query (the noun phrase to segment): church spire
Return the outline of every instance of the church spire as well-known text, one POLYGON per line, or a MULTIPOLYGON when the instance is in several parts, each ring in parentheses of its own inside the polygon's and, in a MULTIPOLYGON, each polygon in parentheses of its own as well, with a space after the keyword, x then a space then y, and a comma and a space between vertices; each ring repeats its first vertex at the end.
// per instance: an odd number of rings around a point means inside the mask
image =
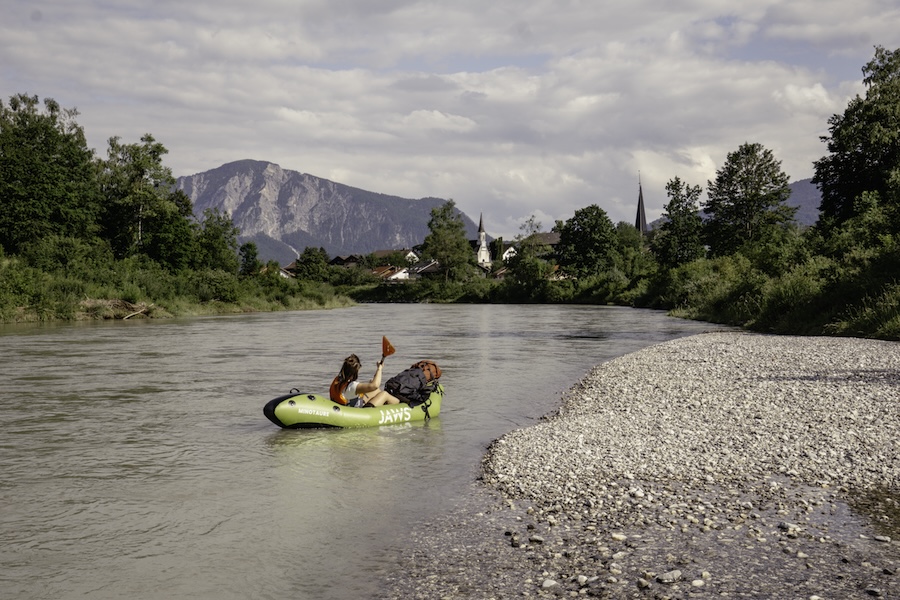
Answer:
POLYGON ((639 174, 639 193, 637 211, 635 225, 636 228, 642 236, 646 234, 648 230, 646 219, 645 209, 640 178, 640 172, 639 174))
POLYGON ((486 233, 483 226, 483 212, 480 218, 478 235, 479 237, 476 261, 478 265, 487 270, 490 270, 491 262, 490 250, 486 240, 486 233))

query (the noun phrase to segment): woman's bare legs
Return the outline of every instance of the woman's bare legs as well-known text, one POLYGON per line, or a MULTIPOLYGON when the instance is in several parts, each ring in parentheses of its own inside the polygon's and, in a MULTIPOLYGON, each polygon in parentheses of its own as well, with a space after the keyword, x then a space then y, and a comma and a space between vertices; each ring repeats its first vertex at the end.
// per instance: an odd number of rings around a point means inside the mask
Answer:
POLYGON ((380 406, 386 404, 397 404, 401 401, 384 390, 379 390, 378 392, 374 392, 366 395, 367 405, 376 406, 380 406))

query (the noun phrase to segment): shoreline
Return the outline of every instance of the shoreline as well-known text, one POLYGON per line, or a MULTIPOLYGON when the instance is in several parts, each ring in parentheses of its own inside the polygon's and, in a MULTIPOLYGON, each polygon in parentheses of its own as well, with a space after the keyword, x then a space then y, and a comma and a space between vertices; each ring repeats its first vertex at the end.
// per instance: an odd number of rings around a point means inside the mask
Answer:
POLYGON ((395 573, 386 578, 387 598, 601 597, 606 598, 900 598, 900 344, 867 339, 775 336, 730 332, 701 334, 656 345, 597 366, 567 392, 559 409, 533 427, 512 431, 492 443, 482 461, 482 479, 452 515, 418 527, 407 548, 397 552, 395 573))

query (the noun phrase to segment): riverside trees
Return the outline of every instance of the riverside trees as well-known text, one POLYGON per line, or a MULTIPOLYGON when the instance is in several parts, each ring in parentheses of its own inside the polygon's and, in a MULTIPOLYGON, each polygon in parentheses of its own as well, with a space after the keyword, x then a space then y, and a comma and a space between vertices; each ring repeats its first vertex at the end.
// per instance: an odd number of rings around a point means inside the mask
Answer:
POLYGON ((104 307, 147 301, 161 311, 184 312, 206 301, 243 302, 259 307, 314 305, 329 302, 329 290, 310 302, 300 296, 305 288, 276 276, 255 281, 252 257, 247 254, 246 277, 238 281, 237 231, 228 215, 208 211, 201 220, 194 219, 190 198, 174 188, 175 178, 162 161, 168 150, 148 133, 137 143, 124 143, 117 137, 110 138, 107 159, 97 158, 87 146, 84 131, 76 122, 77 110, 61 108, 53 99, 19 94, 0 104, 0 321, 72 318, 79 314, 115 316, 104 307))
POLYGON ((45 98, 42 109, 38 97, 19 94, 11 97, 6 105, 0 99, 0 245, 7 253, 19 253, 28 244, 52 235, 88 239, 96 234, 101 205, 100 192, 97 186, 93 151, 87 147, 84 131, 76 122, 77 109, 62 109, 54 99, 45 98))
POLYGON ((829 154, 815 162, 813 182, 819 186, 822 195, 820 228, 827 230, 865 211, 866 203, 857 203, 866 192, 877 195, 877 203, 896 215, 900 204, 900 49, 889 51, 877 45, 874 58, 862 68, 866 89, 865 97, 855 96, 842 114, 835 114, 829 120, 829 135, 820 138, 826 143, 829 154))
POLYGON ((459 213, 456 209, 454 200, 450 199, 443 204, 431 210, 431 217, 428 223, 429 232, 426 236, 423 243, 423 253, 438 262, 445 282, 454 281, 463 281, 470 278, 475 268, 475 259, 465 234, 465 226, 459 213))
POLYGON ((662 267, 670 269, 703 257, 705 252, 702 240, 702 220, 699 214, 699 200, 702 189, 699 185, 691 186, 676 176, 665 185, 669 201, 664 207, 663 217, 664 221, 653 239, 651 246, 654 254, 662 267))
POLYGON ((789 178, 781 169, 781 162, 775 159, 772 151, 757 143, 744 143, 735 151, 728 154, 724 165, 717 171, 715 180, 708 182, 708 199, 703 208, 709 216, 704 225, 707 243, 713 256, 733 254, 744 245, 760 243, 776 228, 785 225, 793 220, 796 210, 783 204, 790 195, 789 178))

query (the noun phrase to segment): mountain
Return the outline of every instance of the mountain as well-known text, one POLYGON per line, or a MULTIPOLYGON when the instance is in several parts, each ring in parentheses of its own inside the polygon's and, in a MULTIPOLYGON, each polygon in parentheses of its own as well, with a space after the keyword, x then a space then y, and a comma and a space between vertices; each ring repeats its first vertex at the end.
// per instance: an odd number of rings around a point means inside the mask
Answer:
POLYGON ((813 184, 811 179, 803 179, 795 182, 789 185, 791 191, 791 195, 785 203, 789 206, 798 207, 795 217, 796 221, 802 225, 813 225, 819 218, 819 208, 821 201, 821 193, 817 187, 813 184))
MULTIPOLYGON (((201 216, 206 209, 218 209, 228 215, 241 232, 239 242, 253 241, 257 244, 261 261, 276 260, 283 265, 290 264, 306 246, 323 247, 330 256, 371 253, 376 250, 410 248, 421 243, 427 234, 432 209, 443 204, 446 200, 437 198, 409 199, 366 191, 287 169, 266 161, 240 160, 205 172, 178 178, 176 184, 193 202, 195 215, 201 216)), ((465 213, 461 213, 469 239, 477 237, 477 226, 465 213)))

